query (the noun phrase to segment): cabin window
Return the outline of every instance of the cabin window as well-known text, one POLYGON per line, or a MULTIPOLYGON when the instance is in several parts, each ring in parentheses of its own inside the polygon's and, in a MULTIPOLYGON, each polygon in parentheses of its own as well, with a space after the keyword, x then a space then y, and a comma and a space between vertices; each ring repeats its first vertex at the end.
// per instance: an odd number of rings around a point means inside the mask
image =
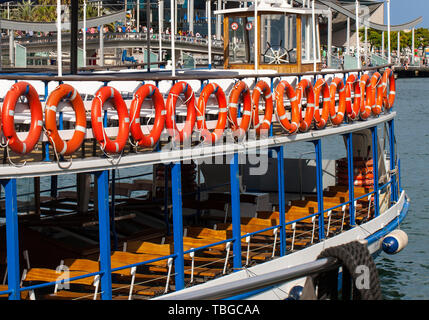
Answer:
MULTIPOLYGON (((303 64, 304 63, 309 63, 314 61, 313 40, 313 23, 312 18, 309 14, 308 16, 302 16, 302 27, 301 31, 302 37, 301 45, 302 49, 301 54, 303 64)), ((317 36, 319 33, 319 29, 318 20, 316 16, 316 30, 315 28, 316 36, 316 61, 320 62, 320 41, 317 36)))
POLYGON ((260 21, 261 38, 261 64, 275 64, 296 63, 296 15, 272 14, 262 15, 260 21))
POLYGON ((254 17, 229 17, 229 59, 230 63, 243 63, 247 64, 254 63, 254 17))

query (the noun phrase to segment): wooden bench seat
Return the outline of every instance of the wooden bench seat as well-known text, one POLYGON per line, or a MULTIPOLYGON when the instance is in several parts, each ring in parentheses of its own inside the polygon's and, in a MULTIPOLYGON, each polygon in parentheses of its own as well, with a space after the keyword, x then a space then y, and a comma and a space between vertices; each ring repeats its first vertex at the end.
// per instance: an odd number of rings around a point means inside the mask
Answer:
MULTIPOLYGON (((197 267, 196 265, 193 272, 194 276, 203 277, 215 277, 223 273, 223 269, 221 268, 217 268, 197 267)), ((157 267, 149 267, 150 272, 151 271, 158 272, 167 272, 167 268, 159 267, 155 266, 157 267)), ((185 275, 191 275, 193 271, 189 268, 185 267, 184 271, 185 275)))
MULTIPOLYGON (((87 259, 67 259, 63 262, 70 270, 77 271, 82 271, 90 273, 99 272, 99 262, 87 259)), ((135 278, 139 281, 145 281, 158 282, 155 280, 164 281, 166 279, 160 279, 159 275, 150 274, 146 274, 136 273, 135 278)), ((123 280, 130 280, 132 275, 131 274, 131 268, 112 271, 112 274, 116 274, 121 275, 123 280)), ((117 292, 122 292, 129 289, 130 284, 124 283, 118 283, 112 282, 112 288, 117 292), (129 288, 124 290, 118 290, 121 288, 126 286, 129 288)), ((111 261, 111 268, 113 269, 121 267, 127 265, 120 259, 113 258, 111 261)), ((146 289, 148 286, 141 287, 134 285, 136 290, 142 289, 146 289)))
MULTIPOLYGON (((170 255, 174 253, 174 247, 173 243, 162 244, 158 244, 146 241, 127 241, 126 251, 135 253, 158 254, 164 256, 170 255)), ((200 256, 198 255, 198 251, 194 256, 194 262, 198 262, 208 264, 206 263, 215 264, 223 264, 223 259, 200 256)), ((184 258, 185 258, 185 262, 189 264, 192 260, 190 254, 186 254, 184 258)), ((185 251, 191 248, 188 246, 184 246, 185 251)))
MULTIPOLYGON (((61 279, 71 278, 88 274, 88 272, 82 271, 74 271, 70 270, 66 272, 57 273, 56 270, 44 268, 32 268, 26 272, 23 281, 26 282, 53 282, 57 281, 61 279)), ((42 296, 46 298, 59 299, 64 297, 68 297, 68 299, 83 298, 94 299, 95 288, 93 293, 87 288, 95 286, 95 276, 84 277, 80 279, 64 282, 76 285, 82 285, 82 292, 69 290, 61 290, 51 294, 42 296)))

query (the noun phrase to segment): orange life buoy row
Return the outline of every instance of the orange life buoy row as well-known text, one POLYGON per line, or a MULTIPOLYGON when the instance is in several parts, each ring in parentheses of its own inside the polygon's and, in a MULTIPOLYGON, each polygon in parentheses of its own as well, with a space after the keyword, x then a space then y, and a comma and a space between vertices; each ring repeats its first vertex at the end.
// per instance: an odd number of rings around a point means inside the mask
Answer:
MULTIPOLYGON (((197 103, 193 90, 186 82, 180 81, 174 84, 169 93, 165 105, 162 94, 156 86, 144 83, 134 94, 129 113, 123 98, 117 90, 109 86, 104 86, 97 91, 91 107, 91 123, 94 136, 106 153, 117 153, 122 151, 130 134, 139 146, 150 147, 155 146, 165 126, 170 135, 183 142, 191 137, 195 124, 206 141, 215 143, 222 135, 228 122, 235 136, 243 137, 253 123, 257 133, 270 129, 273 111, 284 130, 289 133, 304 132, 309 130, 314 119, 316 129, 323 129, 330 119, 335 126, 343 122, 346 114, 351 120, 359 118, 365 120, 372 114, 379 115, 383 109, 391 110, 395 99, 395 82, 393 72, 388 68, 381 76, 377 71, 371 78, 365 73, 360 79, 355 75, 350 75, 344 84, 341 78, 334 78, 329 86, 324 79, 317 80, 314 86, 306 79, 299 81, 296 91, 286 80, 280 81, 275 90, 275 105, 270 86, 264 81, 259 81, 251 93, 245 81, 239 81, 234 85, 227 104, 225 94, 220 86, 215 83, 210 83, 204 87, 197 103), (107 100, 111 100, 118 114, 119 122, 119 131, 115 140, 111 140, 106 134, 103 122, 103 106, 107 100), (140 114, 142 102, 150 97, 155 108, 155 118, 153 127, 149 134, 143 134, 140 123, 140 114), (215 95, 219 107, 216 127, 211 133, 207 128, 205 120, 206 108, 210 94, 215 95), (187 108, 186 121, 181 131, 176 124, 176 102, 183 93, 187 108), (265 111, 263 121, 259 122, 259 102, 261 95, 265 103, 265 111), (291 116, 289 121, 284 100, 285 96, 290 102, 291 116), (240 103, 243 107, 241 121, 238 120, 238 110, 240 103), (305 115, 301 110, 306 98, 305 115), (322 111, 319 106, 321 96, 323 98, 322 111), (337 107, 336 98, 337 92, 339 97, 337 107), (352 103, 352 92, 355 98, 352 103)), ((8 145, 14 152, 25 154, 31 151, 39 140, 43 127, 43 111, 37 92, 32 85, 24 81, 15 83, 6 95, 3 104, 1 124, 8 145), (25 96, 30 107, 31 117, 30 131, 26 139, 22 142, 15 133, 14 116, 16 103, 21 96, 25 96)), ((45 131, 56 152, 61 155, 71 155, 82 145, 86 132, 86 112, 80 95, 71 85, 61 84, 48 97, 45 109, 45 131), (56 113, 59 102, 64 99, 68 100, 72 105, 76 118, 75 131, 70 141, 64 141, 59 135, 56 122, 56 113)))

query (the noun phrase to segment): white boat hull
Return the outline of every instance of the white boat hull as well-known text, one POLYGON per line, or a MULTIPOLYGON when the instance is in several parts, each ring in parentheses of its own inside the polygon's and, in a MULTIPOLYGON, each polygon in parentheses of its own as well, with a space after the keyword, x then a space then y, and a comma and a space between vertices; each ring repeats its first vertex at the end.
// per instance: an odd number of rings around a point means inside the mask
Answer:
MULTIPOLYGON (((408 203, 407 197, 404 191, 403 191, 397 203, 379 216, 361 225, 328 239, 301 250, 273 260, 244 269, 216 279, 163 296, 163 300, 181 293, 195 291, 205 288, 221 285, 221 284, 269 273, 316 260, 318 255, 326 248, 343 244, 357 240, 368 240, 368 248, 370 253, 374 255, 380 253, 382 237, 396 227, 406 214, 408 203)), ((292 281, 290 281, 264 291, 259 290, 252 292, 250 289, 248 294, 241 295, 238 299, 274 300, 282 300, 288 298, 288 293, 292 287, 299 285, 303 286, 306 278, 302 278, 292 281)))

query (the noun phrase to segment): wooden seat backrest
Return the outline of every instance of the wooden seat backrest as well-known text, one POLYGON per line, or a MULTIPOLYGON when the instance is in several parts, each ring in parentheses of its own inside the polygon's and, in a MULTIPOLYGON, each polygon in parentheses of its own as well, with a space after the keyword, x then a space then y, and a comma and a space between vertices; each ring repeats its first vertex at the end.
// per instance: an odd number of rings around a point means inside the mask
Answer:
MULTIPOLYGON (((119 251, 114 251, 111 256, 111 264, 113 269, 119 267, 138 263, 162 257, 162 255, 148 254, 142 254, 134 253, 119 251)), ((166 266, 168 260, 164 259, 154 262, 149 263, 146 265, 166 266)))
MULTIPOLYGON (((88 272, 80 271, 73 271, 63 272, 57 273, 56 270, 43 268, 32 268, 27 271, 24 281, 54 282, 62 279, 66 279, 83 275, 88 274, 88 272)), ((87 285, 93 285, 94 280, 94 276, 84 278, 80 279, 71 281, 70 283, 87 285)))
POLYGON ((158 255, 165 256, 172 254, 173 250, 172 245, 168 244, 157 244, 152 242, 144 241, 140 241, 134 240, 136 241, 131 241, 127 242, 127 252, 138 253, 154 254, 158 255))

